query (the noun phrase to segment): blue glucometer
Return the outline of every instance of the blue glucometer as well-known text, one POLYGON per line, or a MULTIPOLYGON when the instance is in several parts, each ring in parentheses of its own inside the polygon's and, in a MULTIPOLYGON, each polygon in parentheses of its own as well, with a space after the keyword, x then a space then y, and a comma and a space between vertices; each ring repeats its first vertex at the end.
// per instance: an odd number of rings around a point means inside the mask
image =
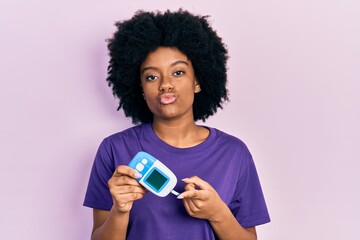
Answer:
POLYGON ((146 188, 157 196, 164 197, 168 195, 171 192, 176 195, 180 195, 173 190, 177 182, 177 179, 174 173, 162 163, 157 159, 148 153, 141 151, 140 150, 133 158, 128 165, 132 168, 138 171, 143 177, 137 178, 137 181, 146 188))

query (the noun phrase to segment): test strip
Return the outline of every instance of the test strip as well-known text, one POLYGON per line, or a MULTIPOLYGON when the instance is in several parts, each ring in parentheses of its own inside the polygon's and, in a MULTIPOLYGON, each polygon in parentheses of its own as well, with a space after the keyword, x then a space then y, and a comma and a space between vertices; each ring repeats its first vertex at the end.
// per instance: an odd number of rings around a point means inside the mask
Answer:
POLYGON ((170 192, 176 196, 179 196, 181 194, 177 192, 178 191, 173 190, 170 192))

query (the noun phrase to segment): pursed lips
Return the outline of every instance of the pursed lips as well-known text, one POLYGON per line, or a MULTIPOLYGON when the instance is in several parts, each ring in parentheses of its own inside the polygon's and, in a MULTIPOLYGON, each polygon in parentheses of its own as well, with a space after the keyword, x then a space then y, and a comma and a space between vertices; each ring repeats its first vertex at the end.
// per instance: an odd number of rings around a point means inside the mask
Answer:
POLYGON ((176 101, 176 97, 174 93, 164 93, 160 95, 159 96, 159 102, 162 104, 170 104, 176 101))

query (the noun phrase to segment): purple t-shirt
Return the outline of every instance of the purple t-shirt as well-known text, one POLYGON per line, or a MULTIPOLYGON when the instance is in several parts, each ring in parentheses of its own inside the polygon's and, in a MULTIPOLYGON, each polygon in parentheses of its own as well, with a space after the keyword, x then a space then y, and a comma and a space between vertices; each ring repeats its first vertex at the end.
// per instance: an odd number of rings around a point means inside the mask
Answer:
MULTIPOLYGON (((104 210, 110 210, 113 204, 107 183, 118 165, 127 165, 137 152, 144 151, 149 153, 162 162, 176 174, 178 180, 195 175, 208 182, 218 193, 221 198, 228 206, 239 223, 246 228, 266 223, 270 220, 257 173, 251 154, 244 143, 237 138, 213 128, 209 128, 210 134, 206 140, 197 146, 186 148, 178 148, 170 146, 157 137, 152 128, 151 124, 142 124, 105 138, 98 149, 92 169, 84 202, 84 206, 104 210)), ((165 197, 158 197, 149 192, 140 200, 135 201, 131 210, 127 234, 127 239, 142 240, 165 239, 177 240, 190 239, 200 239, 204 240, 217 239, 208 221, 191 217, 187 213, 182 201, 171 194, 165 197)), ((178 192, 183 192, 185 184, 179 180, 174 189, 178 192)))

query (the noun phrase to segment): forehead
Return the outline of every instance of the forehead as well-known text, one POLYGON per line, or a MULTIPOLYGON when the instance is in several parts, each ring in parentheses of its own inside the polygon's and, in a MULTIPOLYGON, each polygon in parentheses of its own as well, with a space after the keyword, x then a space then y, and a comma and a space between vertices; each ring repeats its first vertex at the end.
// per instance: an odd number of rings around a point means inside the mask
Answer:
POLYGON ((156 49, 156 50, 149 53, 141 65, 141 68, 149 67, 153 67, 168 66, 176 62, 181 61, 186 62, 189 66, 191 62, 186 55, 176 48, 172 47, 160 47, 156 49))

